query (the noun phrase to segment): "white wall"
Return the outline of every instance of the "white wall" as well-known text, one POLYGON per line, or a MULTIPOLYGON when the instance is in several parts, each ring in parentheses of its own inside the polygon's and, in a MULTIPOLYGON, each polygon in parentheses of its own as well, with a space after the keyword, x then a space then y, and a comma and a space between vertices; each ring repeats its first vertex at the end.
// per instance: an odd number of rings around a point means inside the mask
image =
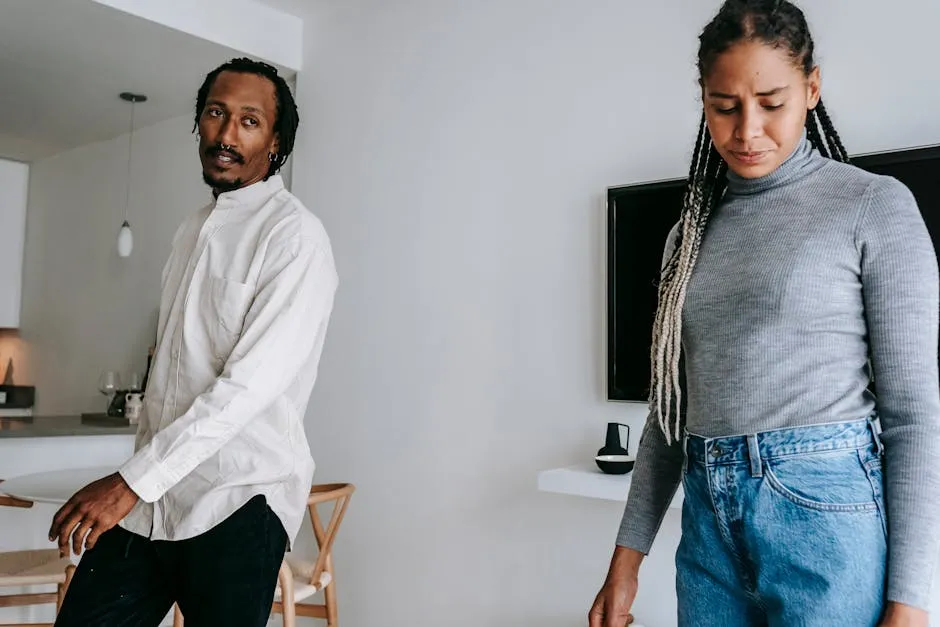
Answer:
POLYGON ((159 280, 173 234, 184 217, 209 201, 210 192, 202 180, 191 116, 181 116, 135 132, 128 218, 136 239, 132 256, 122 260, 114 249, 124 210, 127 148, 127 134, 109 141, 84 146, 32 164, 27 222, 22 336, 30 346, 34 382, 37 387, 37 414, 53 415, 105 410, 106 400, 96 389, 100 371, 114 368, 123 374, 133 369, 144 372, 148 347, 153 343, 159 302, 159 280))
MULTIPOLYGON (((535 492, 537 471, 587 459, 603 444, 605 422, 641 416, 642 408, 604 402, 604 192, 607 186, 684 175, 699 113, 694 74, 696 35, 718 3, 692 0, 665 2, 497 0, 345 0, 312 6, 306 19, 304 71, 298 80, 302 121, 294 190, 323 220, 333 239, 341 284, 321 372, 306 421, 320 480, 349 480, 359 484, 337 548, 338 590, 347 627, 567 627, 586 624, 586 612, 605 573, 621 510, 619 505, 535 492)), ((859 152, 940 142, 940 89, 926 56, 940 7, 934 0, 905 0, 888 13, 878 1, 805 1, 824 64, 825 98, 851 152, 859 152)), ((679 517, 672 511, 643 573, 636 611, 647 627, 675 625, 672 559, 679 517)))

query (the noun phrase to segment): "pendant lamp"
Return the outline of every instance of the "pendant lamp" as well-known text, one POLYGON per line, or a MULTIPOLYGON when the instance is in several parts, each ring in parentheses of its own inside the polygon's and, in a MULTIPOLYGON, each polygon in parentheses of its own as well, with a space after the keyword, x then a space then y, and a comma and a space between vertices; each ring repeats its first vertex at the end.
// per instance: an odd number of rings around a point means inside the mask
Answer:
POLYGON ((130 126, 128 137, 127 170, 126 169, 125 192, 124 219, 117 238, 117 251, 120 257, 126 258, 131 255, 133 248, 133 236, 128 219, 131 167, 134 126, 134 116, 136 104, 147 101, 146 95, 124 92, 120 94, 120 98, 131 103, 130 126))

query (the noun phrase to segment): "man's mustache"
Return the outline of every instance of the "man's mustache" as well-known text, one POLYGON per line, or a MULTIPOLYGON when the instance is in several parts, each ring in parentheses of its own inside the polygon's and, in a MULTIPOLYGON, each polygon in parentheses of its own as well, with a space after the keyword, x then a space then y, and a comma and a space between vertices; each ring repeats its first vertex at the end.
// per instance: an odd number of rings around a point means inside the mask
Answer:
POLYGON ((221 144, 217 144, 206 149, 206 154, 211 157, 224 156, 228 157, 239 164, 244 162, 244 157, 239 153, 229 147, 225 147, 221 144))

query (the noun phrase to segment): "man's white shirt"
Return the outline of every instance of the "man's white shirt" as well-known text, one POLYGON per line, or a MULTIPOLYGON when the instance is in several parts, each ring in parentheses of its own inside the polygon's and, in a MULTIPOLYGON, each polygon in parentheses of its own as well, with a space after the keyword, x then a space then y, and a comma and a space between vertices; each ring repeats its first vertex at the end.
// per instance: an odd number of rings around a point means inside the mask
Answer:
POLYGON ((183 223, 173 239, 172 250, 164 269, 156 343, 133 456, 119 471, 141 500, 120 525, 127 530, 155 540, 181 540, 204 533, 228 517, 252 497, 261 493, 283 524, 292 545, 304 518, 314 465, 302 423, 316 376, 338 281, 329 239, 320 221, 285 189, 280 175, 222 195, 183 223))

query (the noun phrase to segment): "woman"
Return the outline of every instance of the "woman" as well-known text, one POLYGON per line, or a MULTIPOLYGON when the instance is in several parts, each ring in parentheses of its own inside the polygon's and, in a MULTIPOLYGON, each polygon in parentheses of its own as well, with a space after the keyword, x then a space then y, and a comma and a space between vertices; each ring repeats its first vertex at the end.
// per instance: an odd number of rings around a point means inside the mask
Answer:
POLYGON ((679 624, 701 626, 797 625, 813 627, 927 625, 928 598, 940 540, 940 505, 934 500, 940 486, 940 392, 938 388, 938 275, 936 255, 916 203, 907 188, 892 178, 876 176, 847 164, 847 154, 820 100, 820 73, 813 60, 813 42, 802 11, 783 0, 728 0, 701 34, 698 59, 704 110, 681 218, 668 242, 653 333, 651 410, 639 448, 632 485, 607 579, 590 612, 590 627, 623 627, 636 592, 638 571, 680 481, 684 489, 682 537, 676 556, 679 624))

